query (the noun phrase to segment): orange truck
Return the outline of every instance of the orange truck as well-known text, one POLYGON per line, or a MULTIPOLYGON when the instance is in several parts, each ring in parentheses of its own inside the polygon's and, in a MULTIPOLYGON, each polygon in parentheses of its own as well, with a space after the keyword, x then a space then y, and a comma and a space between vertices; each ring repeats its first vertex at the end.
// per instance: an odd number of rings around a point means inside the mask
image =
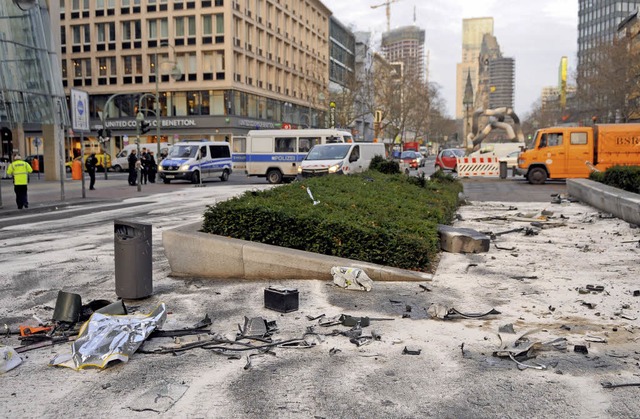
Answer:
POLYGON ((595 169, 602 171, 614 165, 640 165, 640 124, 597 124, 593 126, 575 127, 555 127, 541 129, 537 131, 533 140, 519 155, 516 173, 525 176, 531 184, 544 184, 547 179, 588 178, 591 172, 595 169))

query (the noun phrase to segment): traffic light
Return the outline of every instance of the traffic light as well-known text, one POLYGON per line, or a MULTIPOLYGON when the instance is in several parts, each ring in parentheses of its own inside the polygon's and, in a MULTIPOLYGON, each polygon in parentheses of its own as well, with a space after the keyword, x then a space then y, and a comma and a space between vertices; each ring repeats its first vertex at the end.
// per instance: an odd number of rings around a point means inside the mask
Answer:
POLYGON ((11 156, 13 151, 12 132, 8 127, 4 127, 0 129, 1 151, 1 155, 11 156))
POLYGON ((97 129, 97 135, 99 139, 103 138, 104 136, 104 131, 101 127, 100 129, 97 129))
POLYGON ((147 133, 150 129, 150 123, 143 120, 141 121, 140 122, 140 133, 143 134, 147 133))

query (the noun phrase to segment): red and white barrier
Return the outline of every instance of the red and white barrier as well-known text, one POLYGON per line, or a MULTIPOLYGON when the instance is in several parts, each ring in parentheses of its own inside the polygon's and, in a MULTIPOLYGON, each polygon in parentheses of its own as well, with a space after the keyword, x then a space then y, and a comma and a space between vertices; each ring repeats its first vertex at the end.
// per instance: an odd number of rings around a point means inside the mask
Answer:
POLYGON ((461 157, 457 158, 457 172, 459 177, 497 176, 499 176, 499 162, 497 156, 493 155, 494 156, 475 156, 461 157))

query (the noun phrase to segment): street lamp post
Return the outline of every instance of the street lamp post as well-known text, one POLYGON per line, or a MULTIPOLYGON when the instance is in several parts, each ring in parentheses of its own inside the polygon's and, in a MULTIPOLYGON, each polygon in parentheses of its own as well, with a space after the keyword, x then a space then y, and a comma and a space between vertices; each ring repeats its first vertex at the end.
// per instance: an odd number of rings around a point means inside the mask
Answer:
MULTIPOLYGON (((158 60, 158 52, 156 47, 155 58, 155 90, 156 124, 156 130, 157 152, 156 158, 158 164, 160 159, 161 151, 160 128, 160 108, 159 85, 159 79, 160 75, 159 68, 160 64, 158 60)), ((173 65, 171 76, 176 80, 178 80, 182 77, 182 73, 177 65, 178 64, 174 61, 167 60, 162 63, 172 63, 173 65)), ((164 43, 159 46, 168 46, 173 50, 175 56, 175 50, 173 46, 166 43, 164 43)))

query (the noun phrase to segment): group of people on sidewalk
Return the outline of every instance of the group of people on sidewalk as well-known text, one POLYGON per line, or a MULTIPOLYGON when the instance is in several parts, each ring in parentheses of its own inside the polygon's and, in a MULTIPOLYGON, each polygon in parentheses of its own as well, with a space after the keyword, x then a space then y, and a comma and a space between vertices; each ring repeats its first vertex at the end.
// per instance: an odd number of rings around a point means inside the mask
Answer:
POLYGON ((157 163, 156 163, 153 151, 147 151, 147 147, 143 147, 139 157, 137 156, 137 152, 134 148, 128 156, 129 173, 128 180, 129 185, 134 186, 138 184, 138 173, 140 173, 140 184, 155 183, 157 171, 157 163))

